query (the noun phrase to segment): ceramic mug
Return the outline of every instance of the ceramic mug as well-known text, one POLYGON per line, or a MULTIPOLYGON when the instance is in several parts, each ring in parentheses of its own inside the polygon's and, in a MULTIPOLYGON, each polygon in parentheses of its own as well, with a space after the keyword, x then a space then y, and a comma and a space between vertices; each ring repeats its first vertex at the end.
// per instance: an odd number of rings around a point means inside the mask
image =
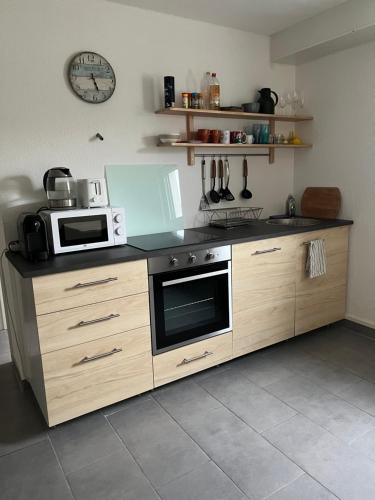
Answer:
POLYGON ((242 142, 242 140, 243 132, 239 131, 231 131, 230 134, 230 142, 234 144, 241 144, 242 142))
POLYGON ((220 141, 220 130, 210 130, 209 141, 211 143, 219 143, 220 141))
POLYGON ((231 140, 231 135, 230 137, 231 132, 228 130, 222 130, 220 136, 220 143, 225 144, 230 144, 231 140))
POLYGON ((203 143, 207 143, 209 140, 210 130, 208 129, 198 129, 197 134, 197 140, 201 141, 203 143))
POLYGON ((247 136, 246 134, 246 143, 249 144, 253 144, 254 142, 254 136, 252 134, 248 134, 247 136))

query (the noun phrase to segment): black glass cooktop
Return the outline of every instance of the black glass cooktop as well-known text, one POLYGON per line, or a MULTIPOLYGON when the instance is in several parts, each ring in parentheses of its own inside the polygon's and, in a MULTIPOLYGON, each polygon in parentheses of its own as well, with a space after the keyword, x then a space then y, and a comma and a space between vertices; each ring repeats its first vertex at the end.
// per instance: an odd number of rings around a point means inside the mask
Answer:
POLYGON ((213 241, 219 238, 218 236, 188 229, 186 230, 181 230, 177 231, 138 236, 130 237, 128 239, 127 244, 131 246, 142 250, 149 251, 169 248, 188 245, 197 244, 213 241))

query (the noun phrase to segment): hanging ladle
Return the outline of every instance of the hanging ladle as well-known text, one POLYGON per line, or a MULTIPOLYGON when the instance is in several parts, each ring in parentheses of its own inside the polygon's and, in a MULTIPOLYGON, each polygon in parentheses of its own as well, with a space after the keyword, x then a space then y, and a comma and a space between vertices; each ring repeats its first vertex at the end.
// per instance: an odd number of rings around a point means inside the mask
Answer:
POLYGON ((251 199, 252 197, 252 193, 251 191, 247 189, 248 169, 248 165, 246 157, 246 155, 243 160, 243 173, 244 183, 244 187, 241 193, 241 196, 245 199, 251 199))
POLYGON ((213 203, 219 203, 220 201, 220 196, 215 189, 216 177, 216 161, 214 157, 211 162, 211 190, 209 194, 210 198, 213 203))

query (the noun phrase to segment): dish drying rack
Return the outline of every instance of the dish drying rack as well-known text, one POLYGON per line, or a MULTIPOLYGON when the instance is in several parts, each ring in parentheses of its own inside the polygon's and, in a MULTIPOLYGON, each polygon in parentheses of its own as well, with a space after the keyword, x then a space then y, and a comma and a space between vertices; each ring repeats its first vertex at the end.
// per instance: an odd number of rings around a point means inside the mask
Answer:
POLYGON ((231 208, 209 209, 203 211, 206 217, 206 220, 210 226, 227 229, 250 224, 252 220, 257 220, 260 218, 263 208, 257 207, 233 207, 231 208))

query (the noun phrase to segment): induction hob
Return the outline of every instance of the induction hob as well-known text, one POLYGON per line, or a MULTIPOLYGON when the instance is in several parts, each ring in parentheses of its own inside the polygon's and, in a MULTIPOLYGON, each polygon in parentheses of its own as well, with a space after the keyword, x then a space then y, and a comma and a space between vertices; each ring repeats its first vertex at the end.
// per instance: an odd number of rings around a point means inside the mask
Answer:
POLYGON ((133 247, 146 251, 158 250, 188 245, 199 244, 217 240, 220 236, 205 233, 194 230, 185 229, 172 232, 159 233, 147 235, 128 237, 127 244, 133 247))

